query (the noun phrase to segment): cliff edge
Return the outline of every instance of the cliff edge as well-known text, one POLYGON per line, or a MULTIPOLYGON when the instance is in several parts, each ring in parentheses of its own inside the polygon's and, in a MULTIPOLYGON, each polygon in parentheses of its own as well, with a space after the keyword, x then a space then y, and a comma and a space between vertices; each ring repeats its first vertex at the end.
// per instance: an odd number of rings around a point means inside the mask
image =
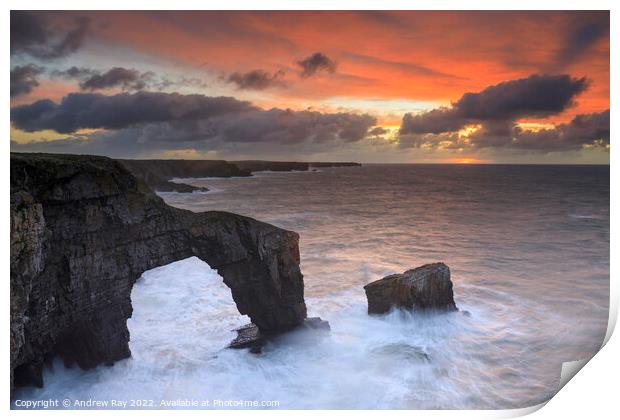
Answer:
POLYGON ((217 270, 231 290, 233 298, 240 312, 248 315, 261 331, 271 333, 285 331, 300 325, 306 317, 303 278, 299 266, 298 234, 253 219, 223 212, 194 213, 168 206, 119 162, 105 157, 43 154, 12 154, 11 158, 11 279, 10 345, 11 349, 11 387, 28 384, 42 385, 42 365, 47 360, 58 355, 68 365, 91 368, 101 363, 108 364, 130 356, 128 331, 126 321, 132 314, 130 295, 132 286, 144 271, 192 256, 197 256, 217 270))
POLYGON ((136 160, 124 159, 118 161, 136 177, 140 180, 144 181, 150 188, 156 191, 167 192, 167 191, 184 192, 203 191, 208 189, 181 183, 169 181, 174 178, 233 177, 247 177, 252 175, 250 171, 240 169, 235 165, 223 160, 136 160))
POLYGON ((252 176, 253 172, 268 171, 286 172, 291 171, 308 171, 316 168, 339 167, 361 166, 361 164, 352 162, 296 162, 251 160, 247 161, 201 160, 167 159, 136 160, 132 159, 119 159, 117 160, 137 178, 142 181, 152 189, 159 192, 172 192, 187 193, 197 191, 208 191, 208 188, 170 181, 175 178, 196 178, 215 177, 219 178, 240 177, 247 177, 252 176))

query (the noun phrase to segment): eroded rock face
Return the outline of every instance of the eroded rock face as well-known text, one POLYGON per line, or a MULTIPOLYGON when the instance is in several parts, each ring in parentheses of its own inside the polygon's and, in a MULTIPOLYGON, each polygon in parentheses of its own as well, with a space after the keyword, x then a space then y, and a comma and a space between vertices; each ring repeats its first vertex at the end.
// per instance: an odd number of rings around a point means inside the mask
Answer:
POLYGON ((452 311, 457 310, 454 300, 452 283, 450 279, 450 269, 443 263, 432 263, 402 273, 388 276, 364 286, 368 301, 368 314, 382 314, 387 312, 393 307, 397 307, 412 310, 445 310, 452 311))
POLYGON ((127 320, 132 314, 130 295, 133 284, 144 271, 192 256, 197 256, 216 269, 230 288, 239 312, 248 315, 261 331, 272 333, 289 330, 301 324, 306 317, 303 278, 299 266, 298 234, 253 219, 223 212, 194 213, 168 206, 147 187, 116 161, 105 157, 38 154, 11 154, 11 384, 42 383, 41 368, 46 358, 59 355, 69 365, 91 368, 101 363, 110 364, 129 355, 127 320))

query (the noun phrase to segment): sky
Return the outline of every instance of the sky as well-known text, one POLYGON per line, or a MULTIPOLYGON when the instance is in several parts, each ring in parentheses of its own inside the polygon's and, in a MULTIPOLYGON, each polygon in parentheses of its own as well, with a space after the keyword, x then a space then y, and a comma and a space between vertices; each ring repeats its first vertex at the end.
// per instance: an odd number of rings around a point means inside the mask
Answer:
POLYGON ((11 11, 11 151, 93 154, 127 158, 239 159, 326 161, 346 160, 373 163, 530 163, 609 164, 610 49, 608 12, 360 11, 295 11, 183 12, 163 11, 45 12, 11 11))

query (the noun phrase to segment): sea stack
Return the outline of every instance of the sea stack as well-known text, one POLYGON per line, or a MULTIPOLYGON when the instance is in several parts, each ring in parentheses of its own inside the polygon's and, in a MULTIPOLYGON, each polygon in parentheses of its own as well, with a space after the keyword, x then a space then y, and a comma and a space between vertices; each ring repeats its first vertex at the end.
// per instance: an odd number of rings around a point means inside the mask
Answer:
POLYGON ((425 265, 406 271, 401 274, 393 274, 368 284, 364 287, 368 301, 368 314, 382 314, 387 312, 393 307, 411 310, 433 310, 454 311, 458 310, 455 304, 453 294, 453 285, 450 279, 450 269, 446 264, 440 262, 425 265))

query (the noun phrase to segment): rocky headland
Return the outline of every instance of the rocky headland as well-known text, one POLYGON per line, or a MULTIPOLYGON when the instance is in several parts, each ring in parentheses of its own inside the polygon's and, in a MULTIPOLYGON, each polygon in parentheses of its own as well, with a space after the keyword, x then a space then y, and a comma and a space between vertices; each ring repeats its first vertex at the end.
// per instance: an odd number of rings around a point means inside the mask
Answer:
POLYGON ((165 192, 169 191, 184 192, 203 191, 207 189, 181 183, 173 182, 169 181, 174 178, 192 178, 215 177, 252 176, 251 171, 241 169, 235 165, 223 160, 165 160, 161 159, 147 160, 136 160, 124 159, 119 161, 135 176, 146 183, 152 190, 165 192))
MULTIPOLYGON (((260 333, 269 336, 304 325, 306 318, 303 277, 299 267, 298 234, 250 218, 223 212, 196 213, 167 206, 147 185, 129 173, 127 161, 121 163, 105 157, 43 154, 11 154, 11 166, 10 351, 11 387, 28 384, 42 385, 42 367, 47 360, 59 356, 67 364, 87 369, 102 364, 109 364, 130 356, 129 335, 126 322, 132 313, 130 294, 133 285, 144 271, 192 256, 197 256, 216 269, 231 290, 233 298, 240 313, 247 314, 260 333)), ((179 174, 164 164, 153 169, 164 168, 166 176, 203 176, 202 168, 179 174)), ((234 168, 221 164, 232 175, 239 174, 234 168)))
POLYGON ((142 160, 123 159, 119 161, 136 177, 148 185, 151 189, 161 192, 182 192, 207 191, 207 188, 171 181, 175 178, 240 177, 252 176, 253 172, 268 171, 286 172, 293 171, 308 171, 314 168, 360 166, 362 164, 351 162, 290 162, 253 160, 241 161, 207 160, 188 160, 176 159, 166 160, 162 159, 142 160))

